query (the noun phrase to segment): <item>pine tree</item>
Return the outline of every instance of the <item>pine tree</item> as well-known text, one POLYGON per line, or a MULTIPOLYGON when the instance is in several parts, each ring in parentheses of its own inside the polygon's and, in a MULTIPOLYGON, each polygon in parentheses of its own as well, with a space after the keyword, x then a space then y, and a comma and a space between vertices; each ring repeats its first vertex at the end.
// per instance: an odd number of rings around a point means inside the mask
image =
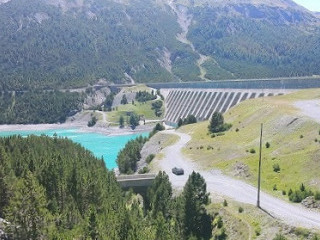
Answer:
POLYGON ((183 218, 184 232, 185 238, 192 236, 199 238, 210 239, 212 231, 212 225, 211 227, 212 218, 207 212, 205 207, 209 204, 209 194, 206 190, 206 184, 204 178, 198 173, 192 172, 184 188, 183 193, 183 201, 184 199, 183 208, 184 215, 183 218))
POLYGON ((224 122, 224 118, 222 114, 218 112, 214 112, 214 113, 211 119, 209 127, 209 131, 213 133, 216 133, 222 131, 224 122))
POLYGON ((172 188, 168 175, 164 172, 160 171, 154 180, 152 185, 148 191, 147 196, 152 217, 155 219, 160 212, 164 218, 167 220, 171 214, 171 210, 172 204, 171 205, 172 197, 172 188))
POLYGON ((12 172, 11 171, 8 165, 9 164, 9 160, 4 148, 1 145, 0 147, 0 217, 4 217, 4 212, 3 214, 4 207, 8 204, 10 193, 10 187, 8 183, 8 172, 12 172))
POLYGON ((10 200, 8 207, 6 209, 6 217, 15 227, 13 234, 15 239, 42 239, 47 237, 52 218, 50 214, 46 208, 47 206, 47 201, 45 196, 45 192, 44 188, 40 186, 36 178, 28 171, 24 179, 18 180, 15 187, 15 191, 13 196, 10 200))
POLYGON ((122 97, 121 104, 125 105, 126 103, 127 105, 128 101, 126 96, 125 93, 122 97))
POLYGON ((97 220, 96 211, 93 209, 91 209, 88 221, 89 221, 88 226, 88 234, 92 240, 94 240, 99 239, 98 228, 98 224, 97 220))
POLYGON ((183 120, 180 118, 179 117, 178 124, 178 128, 182 126, 183 124, 183 120))
POLYGON ((123 128, 124 126, 124 117, 121 115, 119 119, 119 124, 120 128, 123 128))

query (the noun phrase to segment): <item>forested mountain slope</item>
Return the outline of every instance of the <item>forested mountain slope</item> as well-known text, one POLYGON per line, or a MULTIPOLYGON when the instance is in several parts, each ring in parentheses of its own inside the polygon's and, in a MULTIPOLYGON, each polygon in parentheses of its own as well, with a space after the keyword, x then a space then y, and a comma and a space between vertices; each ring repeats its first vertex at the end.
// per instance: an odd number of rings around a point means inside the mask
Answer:
POLYGON ((314 14, 288 0, 267 1, 255 0, 235 0, 229 1, 195 0, 85 0, 81 1, 71 0, 27 0, 6 0, 0 2, 0 89, 11 90, 24 90, 32 88, 47 88, 85 86, 101 78, 118 83, 126 82, 191 81, 211 79, 290 76, 319 74, 320 48, 319 18, 314 14))

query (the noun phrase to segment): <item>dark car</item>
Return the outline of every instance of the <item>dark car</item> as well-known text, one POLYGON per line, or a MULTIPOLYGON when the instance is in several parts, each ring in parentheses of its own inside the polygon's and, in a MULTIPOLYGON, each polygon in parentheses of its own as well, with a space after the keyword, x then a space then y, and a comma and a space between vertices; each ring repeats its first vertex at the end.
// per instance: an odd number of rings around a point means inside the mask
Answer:
POLYGON ((176 167, 172 168, 172 173, 174 173, 176 175, 183 175, 184 173, 184 172, 183 168, 179 168, 176 167))

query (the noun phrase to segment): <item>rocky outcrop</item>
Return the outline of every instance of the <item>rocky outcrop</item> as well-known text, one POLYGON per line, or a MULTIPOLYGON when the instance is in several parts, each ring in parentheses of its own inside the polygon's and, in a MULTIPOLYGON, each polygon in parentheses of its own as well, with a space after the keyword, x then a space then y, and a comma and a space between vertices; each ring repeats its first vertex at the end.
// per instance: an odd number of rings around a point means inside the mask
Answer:
POLYGON ((320 209, 320 201, 315 199, 315 197, 314 196, 310 196, 308 197, 301 202, 302 205, 307 208, 313 208, 320 209))

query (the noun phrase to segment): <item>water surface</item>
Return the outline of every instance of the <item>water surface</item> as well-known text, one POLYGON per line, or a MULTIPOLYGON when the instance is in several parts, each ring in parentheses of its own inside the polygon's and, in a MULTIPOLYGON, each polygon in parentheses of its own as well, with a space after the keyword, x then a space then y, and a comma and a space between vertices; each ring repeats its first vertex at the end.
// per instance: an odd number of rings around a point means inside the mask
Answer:
POLYGON ((44 134, 51 137, 56 133, 60 137, 66 137, 70 139, 75 142, 80 143, 84 147, 93 152, 94 155, 99 158, 103 157, 104 160, 108 169, 112 169, 117 167, 116 158, 118 153, 125 145, 129 140, 134 139, 141 135, 144 136, 148 136, 148 133, 143 133, 126 135, 112 136, 97 133, 93 133, 81 132, 76 129, 55 129, 57 130, 21 131, 8 131, 0 132, 0 137, 8 136, 13 135, 20 135, 24 137, 31 135, 39 135, 44 134))

